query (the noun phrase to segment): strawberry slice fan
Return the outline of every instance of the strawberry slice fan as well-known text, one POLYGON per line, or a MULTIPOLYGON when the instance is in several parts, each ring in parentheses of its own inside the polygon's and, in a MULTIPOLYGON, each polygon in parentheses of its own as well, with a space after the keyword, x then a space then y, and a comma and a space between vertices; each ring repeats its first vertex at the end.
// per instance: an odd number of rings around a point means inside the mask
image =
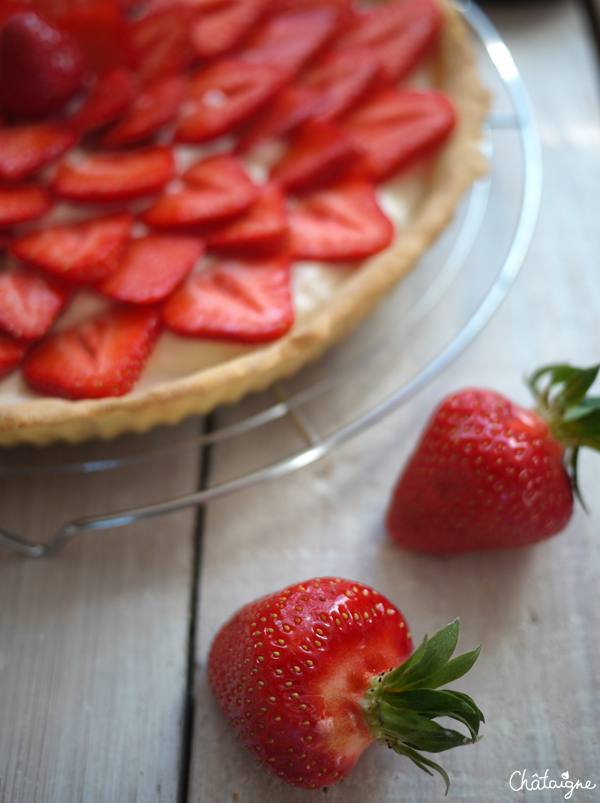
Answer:
MULTIPOLYGON (((0 442, 106 437, 207 411, 293 372, 351 330, 396 283, 445 226, 465 188, 486 169, 477 145, 488 96, 476 80, 465 25, 444 0, 390 0, 375 7, 345 0, 221 0, 183 4, 175 0, 146 0, 133 6, 114 0, 91 0, 83 6, 73 0, 0 0, 0 333, 3 345, 2 371, 20 391, 18 404, 0 390, 0 442), (210 369, 155 386, 146 365, 167 331, 174 350, 179 340, 222 343, 223 358, 210 369), (306 262, 314 264, 338 290, 300 315, 296 276, 306 262), (403 224, 382 198, 390 196, 389 182, 418 181, 422 199, 403 224), (135 390, 142 373, 150 394, 135 390), (244 361, 242 348, 255 351, 255 361, 244 361)), ((394 198, 395 209, 405 206, 405 198, 394 198)))

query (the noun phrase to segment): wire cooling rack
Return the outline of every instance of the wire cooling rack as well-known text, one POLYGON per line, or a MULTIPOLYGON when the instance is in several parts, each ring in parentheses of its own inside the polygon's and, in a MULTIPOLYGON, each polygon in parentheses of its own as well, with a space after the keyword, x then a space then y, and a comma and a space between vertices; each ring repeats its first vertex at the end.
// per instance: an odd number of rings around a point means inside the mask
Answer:
POLYGON ((261 394, 262 407, 249 413, 244 403, 215 418, 227 419, 212 431, 192 440, 169 442, 164 447, 116 455, 100 460, 76 459, 61 463, 25 464, 0 456, 0 475, 23 475, 106 471, 241 437, 282 419, 297 432, 296 447, 271 464, 258 465, 240 475, 188 495, 136 508, 68 521, 45 543, 31 541, 0 528, 0 543, 28 557, 43 557, 56 551, 77 533, 116 527, 204 503, 233 492, 287 474, 320 459, 340 444, 376 423, 405 402, 451 362, 477 336, 501 303, 518 273, 529 246, 537 218, 541 193, 542 167, 540 143, 528 95, 511 54, 491 22, 474 3, 455 3, 472 30, 482 81, 492 90, 495 105, 487 120, 482 145, 491 167, 488 176, 474 183, 449 229, 361 331, 291 380, 277 383, 268 394, 261 394), (337 408, 340 396, 344 398, 343 411, 337 408), (490 251, 495 255, 494 264, 489 263, 490 251))

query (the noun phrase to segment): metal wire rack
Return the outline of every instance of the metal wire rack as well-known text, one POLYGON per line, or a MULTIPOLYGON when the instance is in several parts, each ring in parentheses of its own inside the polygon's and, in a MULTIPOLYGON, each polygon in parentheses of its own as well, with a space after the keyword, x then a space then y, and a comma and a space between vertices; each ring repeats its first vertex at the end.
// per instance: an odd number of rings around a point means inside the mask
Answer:
POLYGON ((31 541, 0 528, 0 543, 23 555, 38 558, 54 553, 69 539, 78 533, 116 527, 204 503, 244 488, 285 475, 320 459, 345 441, 378 422, 417 393, 424 385, 451 363, 480 332, 502 302, 517 275, 530 244, 538 214, 542 180, 541 146, 527 92, 511 55, 492 23, 475 4, 468 1, 456 4, 472 30, 483 79, 495 96, 495 106, 488 119, 483 144, 492 168, 487 176, 474 184, 462 206, 453 225, 384 306, 365 336, 365 331, 292 380, 276 384, 265 397, 264 408, 250 414, 241 406, 240 416, 195 439, 167 444, 160 448, 97 460, 78 460, 46 465, 19 465, 0 457, 0 475, 105 471, 242 436, 282 419, 297 431, 301 445, 278 460, 192 494, 133 509, 74 519, 66 523, 45 543, 31 541), (417 352, 391 388, 378 379, 386 375, 386 361, 402 361, 402 346, 407 337, 418 344, 420 327, 430 326, 433 319, 441 333, 430 352, 417 352), (335 392, 350 385, 370 388, 356 399, 351 418, 340 419, 335 410, 335 392), (478 246, 493 237, 498 262, 484 271, 478 265, 478 246), (316 405, 331 410, 328 421, 312 414, 316 405), (453 310, 444 323, 444 311, 453 310))

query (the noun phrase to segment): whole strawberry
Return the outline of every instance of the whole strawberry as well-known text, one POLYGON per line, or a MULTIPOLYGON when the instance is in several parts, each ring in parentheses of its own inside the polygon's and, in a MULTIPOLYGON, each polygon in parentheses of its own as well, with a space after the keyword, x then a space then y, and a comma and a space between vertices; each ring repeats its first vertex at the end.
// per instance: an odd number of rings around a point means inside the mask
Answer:
POLYGON ((437 770, 449 785, 446 771, 418 751, 438 752, 475 741, 483 715, 471 698, 461 692, 439 691, 438 687, 466 674, 479 655, 479 649, 450 660, 458 639, 458 619, 446 627, 412 654, 412 639, 405 620, 399 610, 378 592, 358 582, 331 578, 313 578, 245 606, 218 632, 207 661, 210 684, 220 706, 244 743, 268 770, 289 784, 306 789, 324 788, 346 777, 367 745, 376 740, 410 759, 423 770, 437 770), (434 716, 454 717, 468 729, 469 736, 436 724, 434 716))
POLYGON ((386 521, 389 534, 396 543, 407 548, 439 554, 527 545, 554 536, 566 527, 573 512, 573 492, 577 493, 577 459, 579 446, 599 447, 600 400, 585 396, 597 376, 599 366, 584 369, 552 364, 537 371, 528 382, 537 401, 534 411, 526 411, 493 391, 469 389, 448 397, 435 412, 394 490, 386 521))
POLYGON ((53 24, 44 20, 31 9, 14 14, 5 24, 0 35, 0 109, 10 117, 40 118, 58 112, 80 87, 86 71, 83 53, 77 41, 53 24))

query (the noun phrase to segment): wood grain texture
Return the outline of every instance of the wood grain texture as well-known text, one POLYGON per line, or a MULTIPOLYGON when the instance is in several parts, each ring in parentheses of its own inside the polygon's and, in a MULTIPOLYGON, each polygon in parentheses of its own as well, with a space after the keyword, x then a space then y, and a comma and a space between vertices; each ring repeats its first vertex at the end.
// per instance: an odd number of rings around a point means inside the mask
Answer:
MULTIPOLYGON (((494 803, 520 799, 550 803, 563 798, 555 791, 512 793, 508 782, 513 772, 525 770, 559 780, 562 774, 596 784, 596 789, 574 792, 572 800, 596 801, 600 790, 598 726, 600 719, 600 544, 598 540, 600 460, 595 454, 583 457, 583 488, 593 512, 588 516, 578 509, 565 534, 526 550, 443 558, 402 552, 387 541, 382 519, 393 482, 431 411, 443 394, 467 385, 495 387, 527 405, 522 376, 543 363, 565 360, 587 365, 597 361, 600 338, 600 231, 596 215, 600 168, 600 112, 596 56, 581 6, 571 1, 522 6, 483 4, 511 49, 532 98, 542 139, 545 166, 543 202, 534 241, 515 287, 483 334, 454 364, 401 409, 315 466, 209 505, 204 536, 198 631, 195 720, 189 801, 217 803, 296 803, 319 800, 331 803, 386 803, 443 799, 443 785, 386 750, 370 747, 347 780, 325 792, 306 792, 285 787, 263 770, 235 737, 207 690, 204 663, 217 628, 240 606, 254 598, 312 576, 334 574, 370 583, 396 602, 406 615, 417 641, 459 615, 461 620, 461 650, 483 643, 482 657, 471 673, 456 686, 471 693, 487 715, 481 743, 440 756, 452 782, 449 800, 494 803)), ((213 450, 213 482, 226 475, 233 464, 241 471, 258 451, 266 457, 293 436, 283 422, 267 436, 256 434, 213 450)))
MULTIPOLYGON (((195 511, 187 511, 123 528, 79 535, 54 556, 37 562, 0 549, 0 796, 1 803, 79 803, 83 801, 141 801, 176 801, 180 787, 187 699, 188 643, 192 584, 195 511)), ((135 467, 87 475, 32 478, 3 477, 0 492, 2 525, 32 539, 43 538, 72 517, 123 509, 194 491, 198 485, 198 455, 193 451, 181 455, 148 461, 135 467)), ((83 455, 89 460, 116 453, 117 446, 93 444, 73 450, 57 446, 39 453, 27 449, 1 455, 3 459, 48 461, 83 455)), ((119 445, 128 453, 196 434, 199 424, 190 421, 173 433, 160 432, 119 445)))

